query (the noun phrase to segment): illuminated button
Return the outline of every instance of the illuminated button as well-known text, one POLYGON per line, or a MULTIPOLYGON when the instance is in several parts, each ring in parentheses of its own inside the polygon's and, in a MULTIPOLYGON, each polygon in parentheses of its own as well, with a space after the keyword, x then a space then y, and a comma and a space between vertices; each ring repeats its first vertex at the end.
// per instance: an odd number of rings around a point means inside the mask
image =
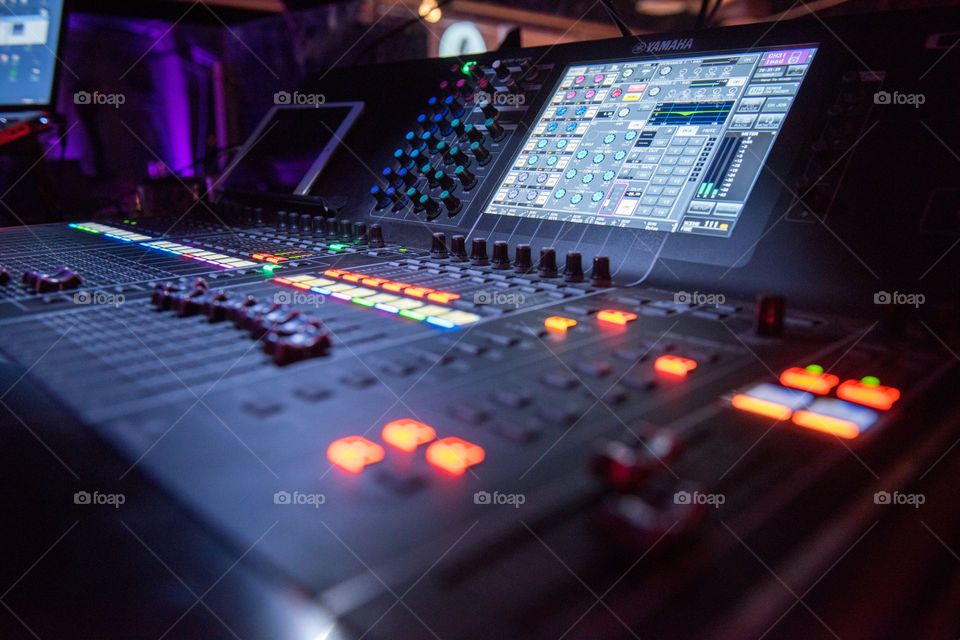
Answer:
POLYGON ((445 304, 458 299, 461 297, 459 294, 447 292, 438 291, 426 295, 429 300, 443 304, 445 304))
POLYGON ((389 281, 381 278, 370 277, 366 277, 361 280, 362 284, 373 287, 378 287, 382 284, 389 281))
POLYGON ((342 280, 355 283, 366 277, 361 274, 353 273, 345 273, 340 276, 342 280))
POLYGON ((432 465, 455 475, 461 475, 469 467, 481 463, 485 457, 485 452, 481 447, 456 437, 446 437, 430 444, 426 452, 426 459, 432 465))
POLYGON ((443 319, 458 326, 469 324, 476 322, 480 319, 479 315, 463 311, 454 311, 444 315, 443 319))
POLYGON ((434 290, 430 288, 422 287, 408 287, 403 290, 403 294, 413 297, 418 298, 422 298, 428 294, 434 292, 434 290))
POLYGON ((396 307, 401 310, 407 310, 419 308, 424 306, 424 303, 414 299, 407 299, 401 298, 397 300, 388 303, 396 307))
POLYGON ((380 461, 384 458, 385 451, 382 446, 361 436, 350 436, 333 441, 327 450, 327 458, 335 465, 352 473, 357 473, 367 466, 380 461))
POLYGON ((822 395, 827 393, 840 382, 837 376, 823 372, 822 368, 816 365, 811 365, 804 369, 796 367, 785 370, 780 377, 780 381, 783 385, 822 395))
POLYGON ((341 284, 336 284, 326 287, 329 291, 334 292, 342 292, 342 291, 355 289, 357 288, 348 284, 340 283, 341 284))
POLYGON ((814 396, 809 393, 769 383, 761 383, 743 393, 735 395, 731 402, 735 408, 779 420, 786 420, 790 418, 794 411, 805 407, 814 400, 814 396))
POLYGON ((654 364, 654 369, 660 372, 676 376, 686 376, 688 372, 694 370, 697 366, 697 362, 691 359, 681 357, 672 355, 665 355, 657 358, 654 364))
POLYGON ((376 303, 386 303, 391 304, 399 300, 403 300, 400 297, 389 294, 384 293, 380 293, 376 295, 369 298, 370 301, 376 303))
POLYGON ((386 282, 381 285, 381 288, 388 291, 400 292, 407 288, 411 287, 411 285, 405 283, 395 282, 389 281, 391 282, 386 282))
POLYGON ((399 419, 391 422, 384 426, 381 436, 385 442, 403 451, 412 452, 420 445, 433 441, 437 437, 434 429, 418 421, 410 419, 399 419))
POLYGON ((608 309, 598 311, 597 316, 598 320, 608 323, 618 325, 625 325, 629 322, 633 321, 637 319, 637 315, 633 313, 618 310, 608 309))
POLYGON ((564 334, 569 328, 576 326, 577 322, 573 319, 557 316, 553 316, 547 318, 544 322, 546 329, 564 334))
POLYGON ((324 271, 324 275, 333 278, 339 278, 342 274, 347 273, 341 270, 333 269, 328 270, 324 271))
POLYGON ((806 409, 796 411, 793 415, 793 422, 797 425, 838 436, 847 439, 855 438, 875 423, 878 416, 873 410, 862 406, 841 400, 830 398, 819 398, 806 409))
POLYGON ((896 388, 880 385, 878 379, 871 377, 866 377, 859 381, 853 380, 847 380, 839 386, 836 393, 839 398, 881 410, 887 410, 900 398, 900 391, 896 388))
POLYGON ((335 281, 329 279, 321 278, 311 278, 304 281, 311 286, 323 287, 328 285, 335 284, 335 281))
POLYGON ((370 289, 358 287, 343 291, 343 293, 346 293, 356 298, 359 297, 363 298, 376 295, 377 291, 370 289))
POLYGON ((443 316, 451 311, 449 308, 436 305, 425 305, 417 309, 418 312, 429 316, 443 316))

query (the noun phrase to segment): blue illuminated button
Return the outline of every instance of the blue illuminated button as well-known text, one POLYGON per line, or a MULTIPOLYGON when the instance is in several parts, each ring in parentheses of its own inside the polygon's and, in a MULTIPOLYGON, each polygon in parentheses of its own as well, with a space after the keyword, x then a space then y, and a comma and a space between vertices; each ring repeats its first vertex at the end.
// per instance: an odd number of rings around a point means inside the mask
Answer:
POLYGON ((546 162, 548 166, 552 166, 556 164, 558 160, 557 156, 552 156, 548 157, 546 162))
POLYGON ((588 151, 585 149, 581 149, 576 155, 577 160, 578 159, 583 159, 588 155, 588 151))
POLYGON ((576 130, 577 126, 578 125, 574 122, 570 122, 566 127, 566 131, 568 132, 572 132, 576 130))
POLYGON ((586 106, 581 106, 576 109, 575 114, 578 116, 585 114, 586 110, 586 106))
POLYGON ((621 151, 617 151, 614 157, 616 161, 622 161, 626 154, 624 151, 620 150, 621 151))
POLYGON ((612 180, 615 176, 615 172, 611 170, 609 170, 604 173, 602 177, 604 181, 608 181, 612 180))
POLYGON ((616 137, 613 133, 606 135, 603 140, 604 143, 608 144, 612 143, 615 139, 616 137))
POLYGON ((548 132, 552 132, 556 130, 558 126, 558 123, 550 123, 546 128, 548 132))
POLYGON ((557 149, 563 149, 567 146, 568 142, 568 141, 564 139, 561 139, 557 141, 556 145, 557 149))
POLYGON ((530 155, 527 161, 528 166, 529 165, 534 165, 538 162, 539 158, 539 156, 535 155, 530 155))
POLYGON ((592 195, 592 199, 594 202, 598 202, 603 199, 604 195, 604 191, 597 191, 592 195))
POLYGON ((598 164, 602 162, 605 159, 605 155, 602 153, 597 153, 593 158, 593 163, 598 164))
POLYGON ((793 416, 793 422, 801 426, 849 439, 859 435, 869 428, 876 422, 878 415, 875 411, 864 406, 833 398, 819 398, 805 409, 796 411, 793 416))
POLYGON ((544 148, 548 145, 549 141, 546 139, 542 139, 538 141, 537 146, 539 148, 544 148))
POLYGON ((588 184, 593 181, 595 175, 591 173, 587 173, 583 175, 582 179, 582 183, 584 184, 588 184))
POLYGON ((560 188, 555 192, 554 197, 556 199, 562 199, 566 194, 566 190, 562 188, 560 188))
POLYGON ((558 108, 556 113, 561 116, 566 114, 568 108, 565 106, 558 108))
POLYGON ((581 195, 583 194, 575 193, 571 198, 571 203, 576 204, 577 204, 582 201, 583 196, 581 195))
POLYGON ((528 179, 529 175, 527 172, 521 172, 518 176, 518 181, 523 182, 524 182, 528 179))
POLYGON ((624 136, 627 141, 632 140, 637 136, 637 132, 634 130, 630 130, 626 132, 625 136, 624 136))
POLYGON ((566 172, 565 177, 567 179, 573 179, 577 174, 577 170, 572 168, 566 172))

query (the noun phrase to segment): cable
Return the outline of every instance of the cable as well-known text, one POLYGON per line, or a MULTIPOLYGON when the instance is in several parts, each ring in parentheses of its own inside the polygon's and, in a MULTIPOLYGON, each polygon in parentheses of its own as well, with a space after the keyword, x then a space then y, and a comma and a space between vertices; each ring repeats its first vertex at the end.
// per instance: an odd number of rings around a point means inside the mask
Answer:
MULTIPOLYGON (((385 41, 406 29, 413 24, 422 23, 423 18, 419 15, 405 22, 384 34, 362 49, 355 55, 355 60, 361 60, 363 55, 376 48, 385 41)), ((438 0, 436 8, 442 8, 454 0, 438 0)))
POLYGON ((715 20, 721 6, 724 0, 717 0, 706 19, 705 27, 709 28, 709 27, 713 26, 715 20))
POLYGON ((709 4, 709 0, 701 0, 701 4, 696 21, 695 26, 696 29, 702 29, 706 18, 709 4))
POLYGON ((612 0, 601 0, 601 1, 611 20, 617 27, 623 36, 628 37, 632 37, 632 33, 630 29, 626 24, 612 4, 612 0))

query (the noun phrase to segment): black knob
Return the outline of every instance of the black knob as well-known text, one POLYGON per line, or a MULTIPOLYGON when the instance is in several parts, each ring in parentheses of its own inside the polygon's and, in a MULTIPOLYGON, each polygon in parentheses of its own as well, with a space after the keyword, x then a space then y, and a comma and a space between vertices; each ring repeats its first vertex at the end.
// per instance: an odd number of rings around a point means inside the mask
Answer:
POLYGON ((396 174, 399 180, 400 184, 408 188, 416 185, 417 181, 417 175, 405 168, 401 168, 396 174))
POLYGON ((445 190, 451 192, 455 189, 456 183, 452 177, 441 170, 437 170, 434 174, 434 179, 439 186, 445 190))
POLYGON ((515 253, 514 270, 518 273, 528 273, 533 269, 531 249, 528 244, 521 244, 516 246, 515 253))
POLYGON ((0 264, 0 286, 5 285, 11 281, 11 276, 9 272, 0 264))
POLYGON ((460 212, 462 208, 462 204, 461 200, 446 190, 441 192, 439 197, 446 207, 447 209, 448 216, 453 216, 460 212))
POLYGON ((431 258, 440 259, 447 258, 449 254, 446 247, 445 234, 441 232, 433 233, 430 254, 431 258))
POLYGON ((500 270, 508 269, 512 266, 510 260, 508 243, 504 241, 495 241, 493 247, 493 253, 491 263, 493 268, 500 270))
POLYGON ((491 153, 479 142, 473 142, 470 146, 470 150, 476 158, 479 164, 482 166, 488 163, 491 159, 491 153))
POLYGON ((455 146, 450 149, 450 155, 454 162, 465 167, 470 165, 470 159, 463 151, 459 146, 455 146))
POLYGON ((451 127, 456 135, 461 138, 464 134, 464 125, 462 121, 458 118, 451 121, 451 127))
MULTIPOLYGON (((339 228, 338 221, 335 217, 330 217, 325 218, 324 225, 324 229, 325 233, 329 236, 334 237, 338 235, 339 228)), ((386 193, 389 197, 390 192, 389 188, 386 193)))
POLYGON ((433 167, 429 162, 428 164, 421 167, 421 171, 427 178, 429 188, 433 189, 439 186, 439 183, 436 176, 436 172, 433 167))
POLYGON ((385 183, 389 186, 398 184, 399 180, 392 168, 388 167, 382 170, 381 175, 385 183))
POLYGON ((449 95, 444 100, 444 104, 452 116, 457 117, 461 116, 464 112, 464 107, 457 99, 457 95, 449 95))
POLYGON ((276 229, 287 229, 287 211, 278 211, 276 215, 276 229))
POLYGON ((354 222, 352 231, 354 238, 357 244, 367 244, 368 240, 367 235, 367 228, 365 222, 354 222))
POLYGON ((442 158, 444 164, 451 164, 455 162, 451 150, 451 146, 445 142, 441 142, 438 146, 438 153, 442 158))
POLYGON ((760 295, 757 299, 755 309, 755 330, 758 335, 768 337, 781 337, 783 333, 786 301, 785 297, 777 295, 760 295))
POLYGON ((453 130, 450 121, 442 114, 438 113, 433 117, 433 121, 437 127, 440 134, 446 136, 451 134, 453 130))
POLYGON ((399 164, 399 166, 403 167, 409 165, 410 161, 409 155, 402 149, 397 148, 394 153, 394 158, 399 164))
POLYGON ((441 100, 437 96, 432 96, 427 101, 428 105, 428 109, 431 113, 436 114, 443 114, 447 111, 441 100))
POLYGON ((539 71, 538 68, 533 66, 529 58, 526 58, 520 61, 521 76, 527 81, 533 81, 537 76, 539 71))
POLYGON ((566 255, 566 260, 564 272, 564 280, 568 282, 582 282, 584 278, 584 274, 582 264, 582 258, 580 252, 568 252, 566 255))
POLYGON ((339 222, 339 236, 345 240, 351 240, 352 236, 353 224, 351 220, 347 219, 341 219, 339 222))
POLYGON ((467 257, 465 247, 465 237, 461 235, 455 235, 451 237, 450 256, 451 261, 460 262, 467 262, 467 257))
POLYGON ((419 192, 416 188, 412 187, 407 190, 405 195, 414 205, 414 211, 422 211, 424 206, 420 203, 420 199, 423 194, 419 192))
POLYGON ((395 207, 399 208, 404 206, 406 203, 406 199, 403 193, 393 187, 389 187, 384 193, 394 202, 395 207))
MULTIPOLYGON (((323 216, 313 216, 311 225, 312 233, 319 235, 325 233, 325 225, 324 227, 325 219, 323 216)), ((381 190, 380 194, 385 200, 385 204, 389 204, 389 200, 385 198, 385 196, 381 190)), ((379 190, 379 186, 375 188, 379 190)))
POLYGON ((471 172, 462 164, 456 168, 455 173, 463 186, 465 191, 469 190, 477 184, 476 176, 471 172))
POLYGON ((483 142, 483 133, 471 124, 467 124, 464 128, 464 134, 468 141, 473 142, 483 142))
POLYGON ((501 80, 505 80, 511 76, 511 72, 507 65, 503 61, 498 59, 492 63, 491 68, 493 70, 496 77, 501 80))
POLYGON ((416 149, 410 152, 411 163, 407 168, 408 172, 413 170, 429 160, 429 152, 424 145, 424 149, 416 149))
MULTIPOLYGON (((434 127, 434 125, 426 113, 422 113, 417 116, 416 121, 416 129, 422 133, 426 132, 430 132, 434 127)), ((415 148, 419 148, 419 143, 415 143, 415 148)))
POLYGON ((498 141, 504 138, 506 134, 506 130, 496 121, 489 117, 485 122, 485 126, 489 134, 494 141, 498 141))
POLYGON ((382 234, 382 228, 380 224, 372 224, 369 229, 368 235, 369 245, 372 248, 381 248, 385 246, 382 234))
POLYGON ((472 241, 472 246, 470 258, 470 262, 474 265, 480 266, 489 264, 486 246, 486 238, 474 238, 472 241))
POLYGON ((546 248, 541 249, 538 270, 540 277, 547 278, 553 278, 558 277, 558 269, 556 259, 556 253, 554 248, 546 248))
POLYGON ((505 86, 510 93, 514 95, 523 95, 523 90, 514 78, 510 78, 503 82, 505 86))
POLYGON ((300 219, 300 226, 301 232, 309 234, 313 232, 312 217, 310 214, 301 214, 300 219))
POLYGON ((492 100, 490 100, 481 106, 481 111, 486 118, 491 119, 498 119, 500 114, 500 113, 496 106, 494 105, 492 100))
POLYGON ((591 282, 593 286, 600 287, 609 287, 612 283, 612 278, 610 270, 610 264, 609 257, 605 256, 596 256, 593 261, 593 268, 591 276, 591 282))
POLYGON ((405 136, 405 141, 410 147, 410 155, 412 160, 412 151, 418 151, 423 152, 426 148, 426 146, 415 131, 409 131, 405 136))
POLYGON ((432 220, 439 216, 440 212, 440 207, 439 203, 428 195, 421 195, 419 202, 419 206, 421 209, 426 211, 428 220, 432 220))
POLYGON ((375 186, 370 189, 370 195, 376 199, 377 203, 375 207, 378 210, 385 208, 390 204, 390 201, 385 192, 385 191, 378 186, 375 186))
POLYGON ((437 144, 441 140, 434 133, 426 132, 420 137, 427 146, 427 150, 431 153, 435 153, 437 144))

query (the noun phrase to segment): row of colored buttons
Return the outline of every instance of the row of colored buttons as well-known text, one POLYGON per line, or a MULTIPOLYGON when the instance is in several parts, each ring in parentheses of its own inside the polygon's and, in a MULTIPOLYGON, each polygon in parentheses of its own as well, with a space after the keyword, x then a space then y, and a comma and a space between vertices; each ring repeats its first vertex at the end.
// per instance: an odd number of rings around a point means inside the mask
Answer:
POLYGON ((432 289, 389 280, 352 272, 334 269, 324 271, 324 276, 352 283, 357 283, 372 287, 381 289, 418 299, 425 298, 435 303, 447 304, 460 298, 459 294, 432 289))
POLYGON ((250 256, 255 260, 257 260, 274 264, 278 264, 293 259, 298 259, 310 257, 314 254, 310 253, 297 253, 296 255, 288 256, 281 256, 264 253, 255 253, 250 256))
POLYGON ((480 319, 479 315, 438 305, 432 305, 420 300, 381 292, 374 289, 356 286, 324 278, 319 278, 308 275, 273 278, 273 282, 292 286, 366 307, 397 315, 411 320, 422 321, 441 328, 451 329, 473 323, 480 319))
MULTIPOLYGON (((860 380, 847 380, 837 388, 836 394, 839 398, 881 410, 887 410, 900 398, 900 391, 892 387, 880 385, 878 379, 870 375, 860 380)), ((840 379, 833 374, 825 373, 822 368, 817 365, 811 365, 805 368, 792 367, 783 372, 780 377, 780 382, 785 386, 811 392, 818 395, 825 395, 838 385, 840 379)))
MULTIPOLYGON (((597 319, 602 323, 623 326, 637 319, 637 314, 613 309, 605 309, 597 312, 597 319)), ((564 333, 578 324, 575 319, 559 316, 551 316, 545 319, 544 325, 546 329, 555 333, 564 333)))
POLYGON ((69 227, 95 234, 100 234, 126 242, 136 242, 153 239, 151 237, 123 229, 92 222, 86 222, 84 223, 70 223, 69 227))
MULTIPOLYGON (((436 432, 433 428, 418 421, 410 419, 400 419, 389 423, 380 431, 383 441, 401 451, 408 453, 414 452, 420 445, 430 443, 425 453, 427 462, 433 466, 455 475, 462 475, 468 467, 478 464, 485 458, 485 452, 482 447, 456 437, 447 437, 436 440, 436 432)), ((349 436, 334 441, 327 449, 328 460, 340 468, 352 473, 358 473, 368 466, 384 460, 385 454, 384 447, 362 436, 349 436)))
POLYGON ((168 241, 160 241, 156 242, 141 243, 141 246, 166 252, 228 269, 242 268, 256 266, 256 263, 222 254, 203 250, 197 248, 168 241))

